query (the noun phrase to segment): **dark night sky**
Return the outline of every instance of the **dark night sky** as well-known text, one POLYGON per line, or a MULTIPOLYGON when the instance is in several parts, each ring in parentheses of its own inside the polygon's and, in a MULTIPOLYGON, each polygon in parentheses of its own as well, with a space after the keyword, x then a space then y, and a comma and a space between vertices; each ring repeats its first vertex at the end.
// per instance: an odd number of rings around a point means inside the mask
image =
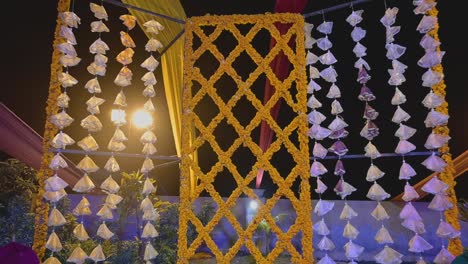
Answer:
MULTIPOLYGON (((45 116, 44 110, 48 87, 50 62, 57 1, 30 1, 26 9, 23 1, 13 1, 14 9, 6 14, 12 28, 4 30, 4 40, 11 46, 5 51, 3 87, 0 99, 38 133, 42 135, 45 116)), ((463 9, 445 1, 439 1, 442 49, 447 51, 444 62, 451 118, 449 123, 452 137, 450 144, 454 157, 463 152, 467 147, 465 115, 467 111, 464 93, 466 83, 464 74, 468 57, 458 34, 466 30, 462 25, 463 9)), ((392 135, 397 128, 390 120, 395 108, 389 103, 394 90, 387 83, 390 62, 385 58, 384 40, 385 34, 383 26, 378 22, 384 11, 384 1, 375 0, 355 8, 365 10, 362 27, 368 30, 367 36, 363 42, 369 49, 366 59, 373 68, 370 73, 373 78, 369 83, 378 98, 373 104, 381 114, 377 122, 382 133, 374 142, 381 152, 393 152, 398 140, 392 135)), ((350 149, 350 153, 360 153, 367 142, 358 135, 364 122, 361 118, 363 105, 357 99, 358 87, 355 81, 356 71, 352 66, 355 59, 352 50, 353 45, 350 35, 351 28, 344 20, 351 11, 346 9, 327 14, 325 19, 336 22, 330 39, 334 44, 332 51, 339 61, 335 66, 339 74, 338 84, 343 94, 344 119, 350 124, 350 136, 344 140, 350 149)), ((411 1, 387 0, 388 5, 400 7, 396 24, 403 27, 394 42, 409 47, 401 61, 410 67, 405 75, 407 80, 401 88, 408 98, 408 103, 402 107, 413 116, 407 124, 420 129, 412 141, 420 150, 429 131, 422 125, 427 111, 420 103, 428 89, 421 87, 420 77, 424 71, 416 65, 417 59, 422 56, 423 50, 418 45, 421 36, 415 29, 421 17, 413 14, 411 1)), ((71 89, 72 104, 69 112, 75 119, 75 127, 86 115, 84 105, 89 96, 82 87, 90 77, 85 68, 92 59, 87 50, 89 45, 97 38, 97 33, 89 33, 89 24, 93 19, 90 14, 87 0, 77 0, 75 4, 76 12, 82 19, 82 26, 75 32, 78 40, 77 52, 84 61, 70 71, 81 83, 71 89)), ((110 46, 108 74, 101 83, 104 98, 108 100, 101 110, 100 120, 107 120, 113 99, 119 90, 111 83, 120 68, 113 59, 122 49, 117 32, 124 29, 117 18, 127 10, 105 4, 111 20, 107 23, 112 33, 103 33, 103 38, 110 46)), ((182 0, 188 17, 207 14, 255 14, 273 11, 274 1, 192 1, 182 0)), ((155 101, 159 154, 173 156, 175 152, 160 71, 156 74, 159 81, 155 101)), ((133 66, 134 80, 128 90, 130 108, 143 105, 139 77, 144 73, 138 66, 148 55, 143 49, 146 39, 142 31, 137 27, 131 33, 137 45, 133 66)), ((365 191, 352 194, 349 199, 362 199, 370 184, 364 180, 369 161, 364 160, 346 162, 349 182, 365 191)), ((397 180, 400 159, 380 159, 375 163, 388 173, 380 182, 392 194, 401 193, 404 184, 397 180)), ((178 170, 173 167, 160 170, 154 173, 159 182, 160 195, 178 195, 178 170)), ((330 0, 324 1, 310 0, 306 8, 306 13, 345 2, 330 0)), ((229 195, 233 181, 228 177, 215 180, 215 185, 223 195, 229 195)), ((423 158, 407 158, 420 174, 411 182, 416 182, 428 175, 429 171, 419 164, 423 158)), ((272 158, 280 171, 287 170, 287 154, 280 154, 272 158)), ((201 150, 201 166, 206 166, 214 161, 207 150, 201 150)), ((283 107, 278 123, 286 125, 292 113, 283 107)), ((103 150, 112 132, 101 132, 97 138, 103 150)), ((248 171, 249 158, 245 154, 234 158, 244 167, 243 171, 248 171)), ((269 38, 260 38, 255 44, 260 50, 268 48, 269 38)), ((206 120, 212 112, 209 102, 199 108, 206 120)), ((86 133, 79 128, 68 133, 79 141, 86 133)), ((274 184, 266 176, 262 187, 274 191, 274 184)), ((140 152, 139 142, 128 143, 130 152, 140 152)), ((337 179, 329 173, 325 179, 328 186, 334 186, 337 179)), ((202 70, 210 71, 210 61, 203 59, 199 65, 202 70)), ((253 114, 246 105, 239 111, 244 118, 253 114)), ((310 23, 319 25, 322 21, 321 15, 306 20, 310 23)), ((133 169, 140 167, 140 162, 128 162, 124 164, 133 169)), ((322 97, 325 106, 323 112, 329 113, 329 101, 322 97)), ((466 180, 460 180, 457 191, 468 185, 466 180)), ((214 134, 224 135, 228 129, 227 125, 214 134)), ((229 144, 231 137, 223 137, 221 144, 229 144)), ((227 90, 230 83, 226 80, 219 83, 227 90)), ((246 59, 239 62, 247 70, 249 64, 246 59)), ((336 195, 329 190, 327 198, 336 199, 336 195)), ((258 81, 259 97, 264 83, 258 81)), ((228 49, 229 43, 226 39, 222 44, 223 48, 228 49)), ((334 163, 324 162, 330 171, 334 163)), ((134 130, 127 131, 134 135, 142 132, 134 130)), ((98 164, 103 164, 104 160, 97 159, 98 164)), ((326 89, 318 93, 324 96, 326 89)), ((460 191, 459 196, 468 196, 460 191)), ((318 32, 314 31, 314 36, 318 38, 318 32)), ((79 157, 70 157, 77 161, 79 157)), ((325 145, 330 146, 329 140, 325 145)))

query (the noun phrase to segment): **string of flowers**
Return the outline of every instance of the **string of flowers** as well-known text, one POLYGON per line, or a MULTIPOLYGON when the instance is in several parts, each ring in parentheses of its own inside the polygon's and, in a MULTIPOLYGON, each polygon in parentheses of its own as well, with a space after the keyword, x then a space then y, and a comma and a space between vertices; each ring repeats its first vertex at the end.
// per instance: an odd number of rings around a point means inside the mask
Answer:
MULTIPOLYGON (((328 251, 335 250, 335 245, 329 237, 330 231, 325 222, 324 216, 334 208, 334 202, 322 200, 322 195, 328 188, 322 181, 320 177, 328 172, 324 165, 316 160, 326 157, 328 150, 323 145, 318 142, 330 136, 332 131, 320 125, 326 118, 320 111, 315 110, 323 106, 314 96, 314 92, 322 89, 314 80, 321 77, 326 80, 321 74, 327 70, 320 71, 312 65, 319 61, 323 65, 328 65, 333 69, 331 65, 337 61, 329 50, 333 44, 327 39, 332 30, 333 22, 324 22, 316 29, 320 32, 326 35, 316 41, 318 47, 322 50, 327 52, 319 57, 315 55, 309 50, 306 57, 306 63, 309 64, 309 74, 310 80, 307 89, 307 93, 311 94, 307 104, 312 110, 308 115, 308 121, 312 126, 309 131, 309 136, 314 140, 313 155, 313 160, 310 171, 310 175, 316 178, 317 185, 315 192, 319 195, 319 199, 313 211, 322 219, 314 224, 314 230, 317 234, 323 236, 317 246, 321 251, 325 251, 325 254, 318 263, 335 263, 328 255, 328 251)), ((311 31, 313 26, 308 26, 311 31)), ((311 43, 306 42, 306 46, 311 43)), ((306 41, 308 40, 306 36, 306 41)))
MULTIPOLYGON (((141 172, 145 175, 145 180, 142 191, 142 195, 145 197, 141 203, 140 208, 143 212, 143 221, 146 221, 141 237, 146 243, 144 255, 144 260, 150 263, 150 261, 158 256, 158 253, 152 245, 150 241, 159 235, 153 223, 158 219, 159 215, 154 206, 152 201, 149 196, 157 190, 149 176, 149 172, 155 168, 153 162, 149 156, 157 152, 155 145, 153 144, 158 140, 152 130, 153 128, 152 124, 147 123, 146 130, 141 137, 140 141, 143 145, 142 153, 146 155, 146 157, 142 165, 141 172)), ((148 71, 141 79, 144 83, 145 87, 143 91, 143 96, 148 98, 143 108, 150 113, 154 113, 155 109, 151 99, 155 94, 154 86, 157 82, 157 81, 153 72, 158 67, 159 63, 153 56, 153 52, 157 51, 158 49, 162 48, 162 44, 152 36, 144 48, 148 51, 151 55, 140 65, 148 71)), ((152 34, 158 34, 164 28, 158 21, 150 20, 143 24, 147 33, 152 34)))
MULTIPOLYGON (((425 50, 425 55, 418 61, 418 65, 428 70, 422 76, 422 86, 431 89, 422 102, 424 106, 430 110, 425 120, 425 125, 433 130, 427 139, 424 146, 434 152, 422 163, 426 168, 436 173, 443 173, 447 166, 446 161, 438 156, 435 151, 446 146, 450 138, 448 134, 440 134, 436 132, 438 128, 446 126, 449 117, 444 109, 439 108, 445 103, 443 95, 433 90, 433 88, 443 85, 443 72, 440 70, 442 58, 445 52, 440 50, 440 42, 437 37, 438 24, 437 13, 434 13, 436 2, 434 1, 423 0, 414 2, 416 6, 414 13, 424 15, 417 28, 417 31, 424 35, 419 45, 425 50)), ((457 230, 444 219, 444 212, 450 209, 454 206, 448 196, 449 185, 439 179, 438 175, 436 175, 422 187, 423 191, 435 195, 428 207, 428 208, 440 212, 440 223, 436 231, 437 236, 441 237, 441 249, 433 261, 438 264, 445 263, 451 263, 455 257, 446 248, 445 239, 454 239, 460 236, 460 232, 457 230)))
POLYGON ((73 28, 77 28, 81 21, 79 17, 73 11, 59 12, 59 17, 63 24, 60 29, 59 35, 64 38, 65 42, 59 43, 56 47, 62 54, 59 60, 60 64, 65 68, 65 72, 60 72, 57 78, 63 89, 61 94, 57 98, 57 105, 60 110, 58 113, 50 117, 50 122, 56 126, 59 131, 56 136, 52 139, 51 146, 59 150, 50 162, 49 167, 54 171, 54 175, 45 180, 45 191, 44 198, 51 204, 52 208, 48 218, 47 225, 53 229, 46 243, 45 247, 52 252, 50 256, 44 263, 49 264, 61 263, 53 256, 55 252, 61 251, 63 247, 57 234, 55 228, 66 224, 66 219, 57 208, 57 203, 66 195, 65 188, 69 185, 58 176, 58 170, 68 167, 68 165, 61 155, 60 149, 64 149, 68 146, 76 142, 62 130, 70 125, 75 120, 65 112, 68 107, 70 99, 67 93, 67 88, 71 87, 79 83, 73 76, 69 74, 69 67, 76 66, 81 60, 77 55, 74 45, 78 44, 73 33, 73 28))

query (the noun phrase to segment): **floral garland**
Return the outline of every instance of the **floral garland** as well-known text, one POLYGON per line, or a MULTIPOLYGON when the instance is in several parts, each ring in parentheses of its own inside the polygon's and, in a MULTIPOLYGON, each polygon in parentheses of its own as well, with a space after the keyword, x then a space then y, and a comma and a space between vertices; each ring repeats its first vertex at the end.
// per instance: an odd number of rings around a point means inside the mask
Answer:
POLYGON ((418 65, 428 69, 422 77, 423 82, 423 86, 431 88, 428 94, 423 101, 423 105, 430 110, 426 118, 425 123, 426 127, 432 128, 432 132, 428 137, 425 144, 426 148, 432 151, 436 149, 442 154, 442 158, 438 157, 435 152, 422 163, 430 170, 439 173, 422 187, 423 191, 433 194, 435 196, 427 208, 440 212, 440 223, 437 229, 436 233, 442 240, 449 239, 448 251, 444 243, 441 244, 441 249, 433 261, 435 263, 450 263, 458 255, 462 253, 463 249, 461 245, 458 218, 458 210, 456 206, 457 202, 453 187, 455 183, 453 176, 453 165, 448 145, 449 138, 449 130, 447 126, 448 118, 448 104, 445 100, 445 90, 446 86, 444 82, 443 68, 441 63, 444 52, 440 48, 440 40, 438 36, 438 11, 436 8, 436 1, 421 0, 413 2, 417 6, 414 10, 414 14, 424 14, 418 26, 417 30, 424 35, 420 43, 421 47, 425 48, 425 55, 418 61, 418 65), (442 213, 445 212, 445 219, 442 213))
POLYGON ((192 17, 186 24, 186 34, 184 64, 184 83, 183 100, 181 186, 180 193, 181 201, 179 225, 179 238, 178 263, 187 263, 203 240, 214 254, 218 261, 227 262, 231 261, 242 245, 246 246, 254 258, 260 262, 272 262, 283 249, 291 253, 293 263, 313 263, 311 208, 309 178, 309 157, 307 141, 306 88, 304 36, 304 24, 302 15, 284 13, 280 14, 215 16, 192 17), (258 200, 253 190, 247 187, 255 178, 258 167, 269 171, 273 181, 279 186, 278 193, 261 205, 251 224, 244 230, 230 210, 235 204, 237 197, 243 192, 251 198, 258 200), (252 30, 267 29, 277 41, 277 45, 267 57, 272 59, 281 50, 290 58, 294 68, 289 78, 283 83, 277 79, 269 66, 269 61, 262 58, 249 43, 255 35, 253 32, 244 36, 236 29, 236 24, 255 24, 252 30), (190 156, 202 143, 207 142, 213 146, 217 146, 213 130, 223 118, 227 118, 238 132, 239 136, 227 151, 212 147, 218 156, 219 161, 208 174, 204 174, 190 156), (224 255, 208 235, 223 216, 231 222, 239 237, 238 241, 224 255), (290 199, 297 212, 297 222, 285 233, 276 225, 270 211, 283 194, 290 199), (263 256, 253 242, 252 236, 257 226, 264 218, 270 225, 272 231, 279 235, 276 249, 267 256, 263 256), (220 207, 206 227, 201 223, 192 211, 191 204, 205 188, 220 207), (200 27, 204 25, 216 26, 215 33, 225 29, 231 31, 241 44, 226 58, 218 52, 213 42, 219 34, 205 35, 200 27), (280 149, 282 143, 292 152, 297 165, 293 173, 284 178, 273 168, 269 161, 272 155, 280 149), (225 166, 232 172, 238 184, 230 199, 224 202, 212 185, 215 176, 225 166), (284 129, 278 128, 269 111, 281 95, 299 116, 284 129), (235 150, 242 145, 247 146, 258 159, 248 176, 240 176, 230 158, 235 150), (194 114, 194 107, 206 93, 210 94, 221 111, 206 128, 194 114), (278 139, 264 153, 251 138, 251 132, 262 119, 272 125, 278 139), (236 120, 231 111, 237 101, 243 94, 259 112, 251 125, 244 127, 236 120), (265 106, 248 88, 253 81, 264 72, 277 90, 265 106), (227 72, 231 74, 239 89, 227 104, 218 97, 212 83, 227 72), (244 81, 232 70, 232 62, 245 50, 258 65, 260 69, 250 74, 248 80, 244 81), (193 65, 200 55, 208 49, 220 62, 218 70, 211 76, 209 83, 201 74, 199 69, 193 65), (193 223, 197 229, 198 235, 190 246, 186 238, 188 221, 193 223), (301 229, 303 250, 301 255, 291 244, 290 240, 301 229), (191 196, 190 192, 189 176, 192 169, 199 176, 200 182, 191 196), (293 179, 301 178, 300 199, 295 198, 290 189, 293 179), (292 24, 286 35, 280 35, 274 24, 275 22, 292 24), (289 141, 287 136, 297 128, 300 150, 289 141), (288 91, 292 80, 296 82, 298 91, 296 104, 288 91), (202 39, 202 45, 195 53, 192 46, 194 33, 202 39), (192 124, 196 126, 201 136, 191 141, 190 136, 192 124), (201 90, 192 96, 192 82, 195 80, 201 84, 201 90), (295 44, 295 53, 288 45, 288 41, 292 34, 296 35, 295 44))
MULTIPOLYGON (((56 21, 56 26, 54 34, 53 50, 50 74, 49 91, 45 112, 46 112, 46 121, 43 139, 43 145, 42 149, 43 153, 40 169, 38 173, 38 194, 33 202, 35 206, 35 225, 33 245, 33 249, 36 253, 39 259, 43 259, 45 253, 45 249, 48 228, 47 225, 48 220, 49 204, 44 202, 45 188, 45 181, 47 177, 52 176, 53 172, 49 167, 49 165, 54 155, 50 150, 51 142, 58 130, 51 122, 50 119, 53 115, 57 113, 58 109, 57 99, 61 93, 60 84, 58 81, 58 77, 62 72, 62 67, 60 63, 60 51, 57 46, 65 40, 60 34, 61 27, 65 24, 59 16, 56 21)), ((70 0, 59 0, 57 6, 58 15, 68 11, 70 6, 70 0)))

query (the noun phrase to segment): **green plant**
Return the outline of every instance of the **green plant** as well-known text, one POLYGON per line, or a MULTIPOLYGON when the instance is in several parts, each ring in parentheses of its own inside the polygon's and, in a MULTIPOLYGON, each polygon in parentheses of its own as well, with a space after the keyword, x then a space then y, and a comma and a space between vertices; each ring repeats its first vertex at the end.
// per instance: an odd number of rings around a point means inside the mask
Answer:
POLYGON ((458 200, 458 206, 459 210, 460 218, 461 221, 468 222, 468 202, 467 200, 462 198, 458 200))

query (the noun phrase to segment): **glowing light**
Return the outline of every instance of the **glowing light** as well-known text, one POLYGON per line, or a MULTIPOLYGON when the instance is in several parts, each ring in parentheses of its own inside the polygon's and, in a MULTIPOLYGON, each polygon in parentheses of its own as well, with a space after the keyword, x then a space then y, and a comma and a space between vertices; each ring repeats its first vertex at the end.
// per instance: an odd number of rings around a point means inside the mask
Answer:
POLYGON ((151 115, 148 111, 142 110, 137 110, 133 115, 132 122, 136 127, 141 128, 146 128, 152 125, 153 121, 153 119, 151 115))
POLYGON ((113 109, 111 112, 111 118, 112 122, 116 125, 121 126, 126 124, 126 119, 125 121, 126 115, 126 114, 125 110, 117 109, 113 109))
POLYGON ((250 200, 249 207, 251 210, 256 210, 258 209, 258 205, 257 201, 253 201, 255 200, 251 201, 250 200))

